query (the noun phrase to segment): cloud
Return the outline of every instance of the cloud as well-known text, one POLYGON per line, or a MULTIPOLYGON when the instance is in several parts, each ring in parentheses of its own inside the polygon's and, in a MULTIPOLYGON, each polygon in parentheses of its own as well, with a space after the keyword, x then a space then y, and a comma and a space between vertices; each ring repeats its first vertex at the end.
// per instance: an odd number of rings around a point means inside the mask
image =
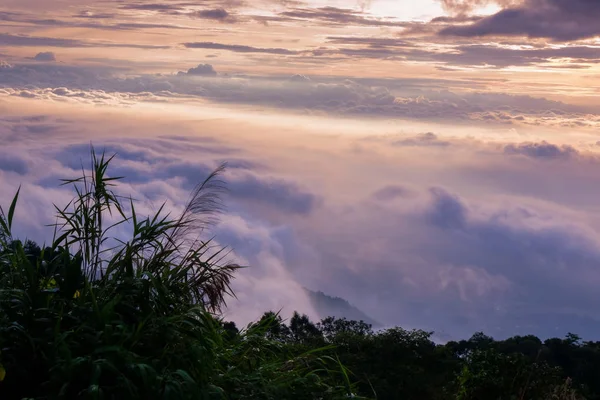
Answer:
MULTIPOLYGON (((464 15, 464 11, 458 11, 460 15, 450 16, 443 16, 432 18, 430 22, 432 24, 439 24, 458 23, 471 22, 475 22, 483 18, 482 16, 473 15, 469 16, 470 15, 464 15)), ((444 3, 449 4, 449 1, 444 1, 444 3)), ((473 8, 468 6, 467 8, 473 8)), ((445 7, 448 8, 448 6, 445 7)))
POLYGON ((569 145, 558 146, 544 141, 540 143, 532 143, 510 144, 504 147, 504 151, 506 154, 515 155, 522 155, 534 158, 545 159, 565 159, 578 156, 579 152, 573 147, 569 145))
POLYGON ((14 172, 20 175, 26 175, 29 171, 29 164, 27 160, 23 158, 18 155, 12 154, 8 152, 2 151, 0 154, 0 170, 14 172))
POLYGON ((341 44, 367 45, 371 47, 415 47, 412 43, 397 37, 375 37, 353 36, 328 36, 326 40, 330 43, 341 44))
POLYGON ((192 15, 197 18, 208 19, 216 20, 226 22, 235 22, 235 18, 226 10, 223 8, 217 8, 215 9, 211 9, 201 10, 193 13, 192 15))
POLYGON ((52 62, 56 61, 56 57, 54 53, 52 52, 41 52, 35 55, 34 59, 35 61, 46 62, 52 62))
POLYGON ((445 10, 458 15, 462 16, 473 11, 478 8, 487 6, 491 4, 495 4, 499 5, 503 7, 513 6, 518 4, 522 2, 522 0, 439 0, 445 10))
POLYGON ((0 45, 9 46, 31 46, 36 47, 40 46, 57 47, 83 47, 87 44, 84 42, 74 39, 53 38, 45 37, 37 37, 21 35, 13 35, 5 33, 0 33, 0 45))
POLYGON ((431 223, 438 227, 445 229, 455 229, 459 230, 464 228, 466 224, 466 218, 468 211, 466 207, 458 197, 450 193, 446 189, 435 187, 430 189, 431 194, 433 199, 433 203, 429 215, 431 223))
POLYGON ((314 309, 306 295, 305 291, 290 272, 284 261, 286 252, 302 251, 289 229, 283 226, 272 225, 246 215, 241 216, 226 216, 217 228, 217 235, 219 239, 235 248, 237 254, 244 254, 239 263, 250 266, 240 271, 233 282, 232 287, 236 294, 236 298, 228 301, 229 306, 225 313, 225 318, 234 320, 239 324, 243 326, 260 318, 266 310, 280 311, 284 319, 290 318, 294 310, 305 313, 315 320, 319 320, 319 316, 314 309))
MULTIPOLYGON (((497 13, 465 26, 453 26, 443 29, 439 34, 468 37, 491 36, 526 36, 532 38, 547 38, 559 41, 571 41, 590 38, 600 35, 600 27, 596 22, 600 16, 600 2, 586 0, 526 0, 521 3, 504 5, 507 6, 497 13)), ((473 2, 454 2, 468 5, 473 2)), ((466 11, 473 7, 468 6, 466 11)))
POLYGON ((353 222, 349 214, 333 216, 322 223, 338 222, 329 230, 320 225, 327 232, 357 232, 344 235, 347 244, 342 240, 328 240, 321 236, 312 240, 302 237, 318 249, 323 265, 344 265, 338 269, 329 267, 328 282, 337 282, 333 287, 321 286, 343 297, 362 300, 361 306, 375 317, 405 326, 417 326, 437 330, 442 326, 454 336, 459 331, 467 332, 480 329, 500 336, 534 331, 544 336, 560 334, 569 329, 569 316, 579 313, 594 317, 587 322, 588 329, 600 316, 587 306, 596 296, 592 283, 584 283, 583 275, 595 282, 600 278, 595 267, 600 257, 597 235, 570 223, 559 214, 546 213, 517 204, 503 206, 469 202, 447 189, 435 187, 429 189, 429 200, 422 194, 418 201, 427 205, 418 207, 406 197, 382 209, 372 208, 367 212, 359 204, 352 211, 357 214, 353 222), (350 244, 360 236, 361 246, 353 250, 350 244), (390 303, 405 304, 393 310, 382 305, 390 303), (554 317, 552 326, 544 321, 554 317), (526 321, 535 312, 536 317, 526 321), (402 206, 407 202, 413 206, 402 206), (323 239, 323 245, 316 244, 323 239))
POLYGON ((311 80, 309 77, 301 74, 294 74, 290 79, 291 81, 296 82, 310 82, 311 80))
POLYGON ((187 48, 198 49, 202 49, 223 50, 242 53, 264 53, 269 54, 290 55, 297 54, 297 52, 288 49, 280 48, 261 48, 243 45, 235 45, 223 44, 211 42, 190 42, 182 44, 187 48))
POLYGON ((179 72, 180 75, 184 75, 209 76, 215 76, 218 74, 217 73, 212 65, 208 64, 200 64, 196 67, 191 68, 186 72, 179 72))
POLYGON ((176 15, 186 15, 196 17, 214 19, 222 19, 228 17, 223 15, 227 12, 224 7, 229 8, 238 8, 247 4, 241 0, 200 0, 192 3, 188 2, 178 1, 158 3, 150 3, 142 1, 131 1, 126 4, 119 7, 120 9, 138 11, 148 11, 176 15), (194 11, 195 7, 208 7, 204 10, 194 11))
POLYGON ((27 47, 54 47, 71 48, 94 47, 136 48, 143 49, 164 49, 169 48, 169 46, 120 43, 103 41, 103 42, 84 41, 76 39, 71 39, 44 37, 29 36, 23 35, 13 35, 5 33, 0 33, 0 45, 6 46, 27 47))
POLYGON ((340 24, 349 25, 403 27, 409 25, 405 22, 387 19, 367 17, 363 11, 357 11, 350 9, 327 6, 318 8, 295 8, 291 10, 279 13, 280 16, 308 21, 319 21, 330 24, 340 24))
MULTIPOLYGON (((576 69, 579 63, 588 63, 592 65, 600 62, 600 49, 594 46, 579 45, 561 46, 512 46, 508 44, 472 43, 449 44, 444 51, 417 46, 413 43, 398 37, 372 37, 334 36, 328 38, 328 42, 349 47, 333 48, 313 50, 313 56, 338 55, 359 58, 410 60, 425 62, 434 62, 451 66, 461 66, 497 68, 503 68, 511 66, 530 66, 537 65, 546 68, 553 68, 559 61, 563 67, 574 64, 576 69)), ((440 34, 444 35, 446 31, 442 30, 440 34)))
POLYGON ((285 180, 261 177, 248 173, 237 175, 234 179, 230 180, 230 192, 232 197, 243 200, 244 202, 264 204, 273 209, 280 210, 287 214, 309 214, 317 207, 319 200, 315 195, 303 189, 296 184, 285 180))
POLYGON ((414 137, 399 140, 392 143, 392 145, 397 146, 432 146, 445 147, 450 145, 450 142, 439 139, 435 134, 431 132, 420 134, 414 137))
POLYGON ((412 197, 414 194, 414 192, 404 186, 398 185, 387 185, 373 193, 372 197, 377 200, 385 202, 394 200, 400 198, 412 197))
MULTIPOLYGON (((112 168, 113 174, 127 177, 128 182, 139 184, 154 180, 165 181, 176 180, 183 189, 190 191, 216 168, 218 162, 209 159, 204 162, 181 160, 175 155, 176 151, 188 152, 193 151, 197 154, 216 155, 227 155, 228 160, 234 152, 230 147, 225 147, 217 143, 213 144, 179 143, 168 140, 149 140, 144 148, 141 142, 125 140, 118 143, 105 143, 102 150, 110 154, 118 154, 112 168)), ((256 164, 239 158, 224 176, 228 187, 227 196, 236 207, 258 207, 281 212, 287 215, 294 214, 305 215, 311 213, 319 204, 319 198, 294 182, 268 175, 258 175, 252 171, 256 164)), ((63 151, 55 156, 66 167, 77 170, 89 154, 89 144, 66 147, 63 151)))
POLYGON ((177 4, 163 3, 140 3, 138 4, 126 4, 119 7, 119 8, 129 10, 155 11, 163 12, 172 11, 177 11, 182 10, 181 6, 177 4))
POLYGON ((31 16, 27 14, 20 14, 14 13, 4 14, 0 14, 0 20, 10 21, 14 23, 44 26, 49 26, 57 28, 86 28, 112 31, 117 30, 152 29, 192 29, 194 28, 173 24, 163 24, 136 22, 127 22, 107 23, 112 19, 118 19, 119 16, 114 14, 93 13, 88 11, 76 15, 72 18, 68 20, 53 18, 40 18, 31 16))
POLYGON ((106 13, 100 12, 100 13, 88 10, 86 10, 78 13, 74 15, 75 18, 92 19, 112 19, 116 17, 116 14, 112 13, 106 13))

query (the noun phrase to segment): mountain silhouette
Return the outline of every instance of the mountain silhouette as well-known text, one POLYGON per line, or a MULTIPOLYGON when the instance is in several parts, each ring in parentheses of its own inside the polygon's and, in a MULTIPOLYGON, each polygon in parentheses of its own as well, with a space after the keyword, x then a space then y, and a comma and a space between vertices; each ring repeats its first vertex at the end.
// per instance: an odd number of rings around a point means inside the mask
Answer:
POLYGON ((348 302, 348 301, 342 298, 329 296, 320 291, 314 291, 304 288, 309 297, 311 304, 314 308, 321 318, 331 317, 341 318, 345 318, 349 320, 362 321, 369 324, 374 328, 383 326, 377 321, 371 318, 362 311, 348 302))

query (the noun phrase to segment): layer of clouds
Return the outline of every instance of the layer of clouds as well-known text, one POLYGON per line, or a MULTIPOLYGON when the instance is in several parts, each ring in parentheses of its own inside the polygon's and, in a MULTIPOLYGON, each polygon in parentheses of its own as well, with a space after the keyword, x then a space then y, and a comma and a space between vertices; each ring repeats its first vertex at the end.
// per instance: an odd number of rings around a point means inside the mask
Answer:
MULTIPOLYGON (((494 69, 515 66, 542 66, 546 68, 560 67, 589 68, 600 61, 600 52, 597 47, 584 45, 556 46, 517 46, 505 44, 487 43, 464 43, 445 45, 443 51, 423 46, 417 46, 413 43, 404 39, 396 37, 371 37, 333 36, 328 38, 328 42, 341 47, 313 50, 311 54, 316 56, 339 55, 356 58, 388 59, 393 60, 408 60, 437 63, 441 66, 484 67, 494 69)), ((455 27, 440 30, 443 36, 455 27)), ((461 25, 458 29, 467 28, 471 25, 461 25)))
POLYGON ((160 120, 146 116, 138 109, 106 115, 99 110, 79 106, 76 120, 71 105, 56 115, 15 112, 33 100, 21 100, 11 108, 5 108, 0 123, 0 141, 11 144, 11 151, 0 154, 0 204, 6 204, 19 183, 23 183, 22 202, 17 211, 18 231, 40 241, 47 237, 42 223, 51 223, 51 203, 65 204, 70 195, 63 189, 57 189, 58 179, 76 176, 89 151, 90 137, 98 148, 117 153, 111 173, 128 177, 121 190, 137 199, 144 213, 167 198, 167 208, 180 210, 189 190, 219 163, 230 160, 231 166, 223 177, 228 183, 227 212, 213 232, 221 243, 233 246, 237 260, 252 267, 241 272, 235 284, 239 300, 231 299, 227 316, 245 323, 268 309, 283 309, 286 316, 296 309, 315 315, 303 293, 302 286, 345 298, 384 323, 435 330, 450 337, 464 337, 479 329, 500 337, 521 332, 557 336, 573 330, 587 337, 598 336, 597 285, 600 281, 600 222, 594 215, 600 190, 600 163, 593 152, 595 140, 577 147, 540 139, 515 142, 472 140, 450 136, 443 131, 403 133, 374 137, 368 133, 386 125, 374 125, 358 136, 342 136, 311 142, 310 135, 276 136, 283 127, 270 122, 267 129, 235 114, 223 124, 188 118, 176 111, 161 110, 160 120))
POLYGON ((572 1, 554 0, 501 1, 471 0, 447 0, 442 3, 456 15, 436 17, 427 22, 412 20, 400 20, 394 16, 375 17, 367 11, 368 7, 345 8, 341 7, 309 5, 293 2, 276 3, 252 4, 236 1, 225 2, 205 1, 193 4, 177 1, 163 3, 127 2, 114 9, 94 7, 92 11, 82 4, 76 13, 57 10, 49 17, 41 17, 32 13, 11 11, 0 12, 0 19, 16 26, 28 26, 27 35, 19 28, 0 34, 0 45, 13 49, 24 47, 39 47, 81 49, 94 48, 168 49, 174 52, 182 50, 210 50, 235 53, 253 63, 268 59, 273 65, 288 63, 308 63, 317 67, 343 61, 352 62, 363 60, 387 60, 399 63, 433 63, 445 71, 456 71, 452 67, 500 69, 516 66, 542 68, 555 71, 570 68, 574 70, 590 69, 600 62, 598 48, 588 43, 574 43, 579 39, 591 38, 598 33, 595 22, 597 8, 583 0, 572 1), (243 32, 251 27, 214 28, 223 22, 241 24, 278 24, 273 32, 259 31, 260 40, 249 42, 243 32), (132 38, 131 43, 113 41, 115 31, 138 31, 159 35, 163 44, 134 41, 142 36, 132 33, 123 37, 132 38), (85 40, 65 34, 70 29, 99 30, 108 40, 85 40), (505 8, 491 16, 468 15, 473 11, 493 2, 505 8), (533 46, 524 40, 523 36, 572 42, 567 48, 540 42, 533 46), (273 47, 268 45, 274 40, 264 38, 282 34, 290 38, 289 43, 299 43, 292 46, 273 47), (212 26, 199 35, 190 31, 200 29, 193 19, 203 19, 212 26), (315 30, 314 36, 305 37, 298 33, 308 26, 315 30), (484 36, 502 36, 502 41, 491 43, 484 36), (43 36, 49 27, 61 37, 43 36), (331 37, 334 28, 339 33, 331 37))
MULTIPOLYGON (((0 20, 18 27, 23 26, 35 28, 26 30, 31 35, 22 35, 23 29, 10 29, 0 35, 0 45, 11 48, 36 46, 79 49, 92 48, 182 49, 176 45, 182 42, 183 48, 235 52, 253 62, 267 58, 274 63, 285 61, 307 62, 320 67, 335 62, 380 59, 398 62, 434 62, 441 68, 458 67, 503 69, 511 66, 544 68, 550 70, 570 68, 577 70, 593 68, 600 60, 597 48, 589 43, 574 43, 581 39, 593 38, 599 33, 596 22, 599 11, 597 4, 584 0, 441 0, 443 5, 453 16, 437 16, 427 22, 416 20, 402 20, 392 15, 383 17, 371 15, 365 3, 341 6, 310 4, 295 2, 262 1, 257 3, 208 0, 194 3, 178 1, 158 3, 130 1, 111 8, 82 3, 67 13, 67 8, 57 8, 44 17, 21 10, 0 11, 0 20), (140 31, 160 35, 164 44, 114 42, 112 31, 140 31), (105 31, 107 40, 74 39, 60 30, 76 29, 105 31), (241 24, 263 23, 269 26, 257 31, 258 40, 249 42, 244 32, 255 27, 214 28, 223 22, 241 24), (269 47, 273 35, 283 35, 299 45, 284 47, 269 47), (563 42, 573 42, 566 48, 538 41, 533 47, 523 37, 547 38, 563 42), (492 16, 470 15, 489 4, 497 4, 503 9, 492 16), (45 32, 49 27, 61 37, 35 36, 37 31, 45 32), (203 19, 208 24, 214 24, 210 28, 198 27, 193 19, 203 19), (490 43, 485 36, 502 37, 501 41, 490 43), (309 36, 301 35, 307 26, 311 28, 309 36), (206 30, 199 34, 184 34, 193 30, 206 30), (224 40, 215 42, 214 35, 224 40)), ((127 37, 141 38, 133 33, 127 37)))
POLYGON ((86 102, 101 104, 127 104, 137 101, 165 102, 180 99, 204 99, 220 103, 233 103, 264 106, 338 115, 458 121, 473 121, 486 124, 547 125, 570 127, 595 127, 600 120, 600 116, 593 107, 577 106, 530 96, 518 96, 495 93, 466 93, 426 89, 431 86, 448 84, 459 85, 463 83, 450 81, 428 81, 416 83, 410 80, 356 80, 298 75, 277 78, 219 75, 212 64, 202 64, 177 74, 129 76, 123 79, 116 70, 97 67, 79 67, 60 64, 29 64, 5 65, 0 72, 0 94, 23 97, 86 102))

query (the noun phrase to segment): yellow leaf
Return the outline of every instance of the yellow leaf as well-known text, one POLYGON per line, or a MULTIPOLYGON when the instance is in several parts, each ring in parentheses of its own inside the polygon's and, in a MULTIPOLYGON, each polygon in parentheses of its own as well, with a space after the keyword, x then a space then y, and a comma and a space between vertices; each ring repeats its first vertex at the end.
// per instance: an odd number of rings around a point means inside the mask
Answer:
POLYGON ((6 371, 2 365, 0 363, 0 382, 1 382, 5 379, 6 373, 6 371))
POLYGON ((74 294, 73 298, 79 298, 80 296, 80 292, 77 290, 74 294))

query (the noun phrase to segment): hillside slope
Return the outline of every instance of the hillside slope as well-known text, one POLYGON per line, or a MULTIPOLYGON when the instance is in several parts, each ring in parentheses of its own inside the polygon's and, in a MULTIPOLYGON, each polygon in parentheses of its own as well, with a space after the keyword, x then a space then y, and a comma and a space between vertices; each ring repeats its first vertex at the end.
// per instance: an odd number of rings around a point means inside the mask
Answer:
POLYGON ((332 316, 338 318, 345 318, 349 320, 362 321, 372 325, 375 328, 383 326, 378 322, 371 318, 362 311, 342 298, 329 296, 320 291, 312 291, 305 288, 305 290, 308 295, 312 305, 321 318, 332 316))

